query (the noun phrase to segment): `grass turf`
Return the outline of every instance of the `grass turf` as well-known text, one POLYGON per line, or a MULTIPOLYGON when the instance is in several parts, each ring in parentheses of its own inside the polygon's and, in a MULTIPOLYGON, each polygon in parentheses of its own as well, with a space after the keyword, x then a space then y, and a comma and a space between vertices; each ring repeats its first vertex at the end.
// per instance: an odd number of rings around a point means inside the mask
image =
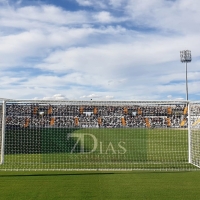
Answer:
POLYGON ((6 200, 14 199, 17 200, 27 200, 31 199, 44 200, 44 199, 53 200, 65 199, 72 200, 108 200, 106 199, 113 200, 124 199, 147 200, 158 199, 167 200, 171 199, 176 200, 198 200, 200 196, 200 186, 199 182, 200 178, 200 172, 145 172, 133 172, 115 173, 111 172, 107 173, 94 173, 80 172, 82 173, 68 172, 0 172, 0 176, 1 180, 0 185, 0 191, 1 199, 6 200))
MULTIPOLYGON (((192 169, 191 165, 187 164, 187 130, 159 129, 86 129, 74 130, 74 133, 85 133, 92 134, 98 139, 98 148, 91 154, 87 154, 79 155, 80 146, 76 146, 76 152, 70 153, 77 141, 70 140, 69 145, 65 145, 67 134, 61 129, 39 129, 36 134, 32 135, 32 130, 25 131, 17 130, 14 135, 12 132, 6 134, 6 146, 5 164, 1 165, 1 169, 9 168, 22 170, 31 167, 37 168, 42 166, 46 169, 51 168, 55 168, 55 163, 57 163, 56 167, 67 167, 66 163, 70 158, 73 167, 97 167, 101 161, 104 167, 109 167, 108 161, 112 164, 111 169, 119 162, 119 167, 125 167, 130 170, 133 167, 138 167, 142 169, 148 169, 155 168, 163 170, 174 169, 192 169), (124 155, 116 155, 118 151, 123 152, 123 149, 118 146, 119 141, 124 141, 121 145, 125 147, 127 151, 124 155), (24 147, 27 149, 36 149, 36 152, 25 154, 24 147), (112 142, 112 146, 108 147, 110 142, 112 142), (79 160, 80 166, 76 165, 79 160), (36 139, 39 143, 34 143, 36 139)), ((57 172, 48 171, 10 172, 6 172, 0 171, 0 199, 11 200, 9 199, 23 200, 34 199, 41 200, 46 199, 51 200, 66 199, 73 200, 108 199, 113 200, 124 199, 149 200, 156 199, 195 200, 200 198, 200 171, 186 172, 146 172, 142 171, 126 172, 99 172, 65 172, 61 171, 57 172)), ((90 151, 94 146, 93 141, 90 136, 85 144, 84 151, 90 151)))

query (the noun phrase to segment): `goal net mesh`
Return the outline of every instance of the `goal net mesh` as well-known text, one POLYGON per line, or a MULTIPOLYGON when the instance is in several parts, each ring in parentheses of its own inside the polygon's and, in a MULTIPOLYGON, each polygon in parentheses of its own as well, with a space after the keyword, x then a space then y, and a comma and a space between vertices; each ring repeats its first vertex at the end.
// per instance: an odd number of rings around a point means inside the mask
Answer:
POLYGON ((200 168, 200 103, 190 103, 190 114, 189 112, 190 118, 190 123, 191 125, 189 131, 189 162, 196 166, 200 168))
MULTIPOLYGON (((199 160, 199 126, 191 131, 192 135, 191 142, 188 136, 188 107, 186 102, 164 101, 105 101, 26 101, 11 100, 5 102, 5 115, 1 128, 5 125, 5 131, 1 133, 6 138, 0 144, 4 146, 2 154, 4 162, 0 166, 0 170, 106 170, 198 170, 199 160), (189 147, 194 154, 189 163, 189 147)), ((0 106, 1 119, 3 118, 2 105, 0 106)))

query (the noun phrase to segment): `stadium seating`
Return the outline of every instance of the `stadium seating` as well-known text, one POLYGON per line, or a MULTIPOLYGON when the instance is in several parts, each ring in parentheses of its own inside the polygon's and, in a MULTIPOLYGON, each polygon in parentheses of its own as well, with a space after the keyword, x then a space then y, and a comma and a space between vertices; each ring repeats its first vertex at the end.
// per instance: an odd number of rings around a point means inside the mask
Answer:
POLYGON ((160 106, 139 106, 135 105, 127 107, 123 106, 93 106, 61 105, 34 105, 30 104, 24 105, 8 105, 6 109, 7 109, 6 123, 10 126, 32 127, 37 126, 41 126, 45 127, 49 126, 62 127, 89 127, 133 127, 145 127, 150 128, 151 126, 162 127, 184 127, 187 123, 187 107, 181 106, 174 107, 160 106), (42 112, 42 116, 38 114, 42 112))

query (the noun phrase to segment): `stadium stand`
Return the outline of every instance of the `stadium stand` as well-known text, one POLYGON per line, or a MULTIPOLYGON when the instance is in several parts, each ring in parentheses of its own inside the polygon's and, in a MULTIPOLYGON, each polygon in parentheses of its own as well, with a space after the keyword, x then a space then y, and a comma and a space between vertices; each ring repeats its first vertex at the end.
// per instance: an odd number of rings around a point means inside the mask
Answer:
POLYGON ((12 104, 6 106, 6 122, 8 126, 33 127, 37 126, 46 127, 50 126, 61 127, 105 127, 142 127, 146 128, 157 127, 183 127, 187 125, 187 107, 182 106, 184 105, 174 107, 160 106, 139 106, 135 105, 127 107, 121 106, 107 106, 103 105, 93 106, 61 105, 44 105, 22 104, 12 104))
POLYGON ((122 126, 126 126, 126 122, 124 117, 122 117, 121 120, 122 126))
POLYGON ((148 118, 145 118, 146 125, 149 129, 151 126, 148 118))
POLYGON ((186 119, 185 117, 181 122, 180 126, 183 127, 185 126, 187 120, 186 119))
POLYGON ((183 113, 185 115, 187 115, 188 109, 188 107, 185 107, 183 113))
POLYGON ((25 118, 24 128, 25 126, 25 128, 29 127, 30 118, 29 120, 29 118, 25 118))
POLYGON ((50 120, 50 126, 53 126, 55 123, 55 118, 53 116, 50 120))
POLYGON ((198 119, 191 125, 194 126, 195 126, 200 123, 200 119, 198 119))
POLYGON ((169 127, 171 126, 171 119, 170 118, 166 118, 168 128, 169 127))

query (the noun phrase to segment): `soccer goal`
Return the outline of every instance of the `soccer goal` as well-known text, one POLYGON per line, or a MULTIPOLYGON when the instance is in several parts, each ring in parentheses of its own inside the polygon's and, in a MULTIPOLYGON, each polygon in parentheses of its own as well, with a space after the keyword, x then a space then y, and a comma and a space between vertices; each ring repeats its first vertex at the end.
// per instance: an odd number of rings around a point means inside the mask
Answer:
POLYGON ((184 101, 49 101, 27 100, 5 100, 0 104, 1 132, 1 161, 0 170, 87 170, 116 171, 121 170, 125 171, 136 170, 199 170, 199 166, 200 154, 199 150, 200 140, 199 132, 200 122, 200 104, 196 103, 192 104, 184 101))

